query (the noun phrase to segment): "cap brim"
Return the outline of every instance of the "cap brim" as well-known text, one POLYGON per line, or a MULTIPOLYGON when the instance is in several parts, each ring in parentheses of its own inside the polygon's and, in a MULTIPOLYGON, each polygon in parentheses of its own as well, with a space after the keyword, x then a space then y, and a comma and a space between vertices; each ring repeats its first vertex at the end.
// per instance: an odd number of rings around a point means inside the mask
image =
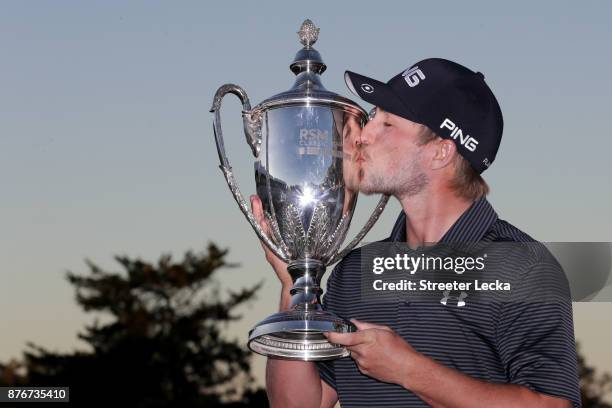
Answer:
POLYGON ((367 102, 388 112, 405 118, 411 121, 418 122, 418 119, 411 110, 406 107, 389 85, 380 81, 349 71, 345 71, 344 79, 347 86, 352 93, 367 102))

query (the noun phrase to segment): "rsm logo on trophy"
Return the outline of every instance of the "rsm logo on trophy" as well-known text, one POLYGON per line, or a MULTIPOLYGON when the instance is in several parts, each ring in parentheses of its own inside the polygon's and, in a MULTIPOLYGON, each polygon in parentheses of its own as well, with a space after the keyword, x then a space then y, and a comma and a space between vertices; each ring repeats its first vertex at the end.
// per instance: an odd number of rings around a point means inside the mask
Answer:
POLYGON ((329 141, 329 131, 317 128, 301 128, 299 131, 299 139, 298 143, 299 145, 298 152, 302 155, 331 155, 331 148, 327 148, 329 141))

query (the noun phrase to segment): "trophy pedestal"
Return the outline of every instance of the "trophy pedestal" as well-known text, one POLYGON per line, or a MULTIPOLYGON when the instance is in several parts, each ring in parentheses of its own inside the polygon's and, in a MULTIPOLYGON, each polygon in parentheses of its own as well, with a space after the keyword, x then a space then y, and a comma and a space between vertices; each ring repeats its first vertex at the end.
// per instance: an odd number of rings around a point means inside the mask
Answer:
POLYGON ((290 292, 292 296, 290 310, 274 314, 259 323, 250 331, 248 346, 251 350, 266 356, 293 360, 310 361, 320 361, 349 356, 349 352, 345 347, 329 342, 323 332, 337 332, 344 333, 356 331, 356 327, 350 322, 322 309, 319 300, 322 291, 319 284, 321 277, 325 270, 325 265, 320 261, 313 259, 303 259, 290 262, 287 269, 294 283, 293 287, 290 292))
POLYGON ((329 360, 348 356, 349 352, 345 347, 328 342, 327 338, 321 333, 326 332, 339 332, 343 333, 357 331, 352 323, 333 314, 322 310, 319 305, 310 305, 308 308, 295 308, 289 311, 276 313, 259 323, 250 331, 248 346, 251 350, 266 356, 293 360, 310 361, 318 361, 329 360))

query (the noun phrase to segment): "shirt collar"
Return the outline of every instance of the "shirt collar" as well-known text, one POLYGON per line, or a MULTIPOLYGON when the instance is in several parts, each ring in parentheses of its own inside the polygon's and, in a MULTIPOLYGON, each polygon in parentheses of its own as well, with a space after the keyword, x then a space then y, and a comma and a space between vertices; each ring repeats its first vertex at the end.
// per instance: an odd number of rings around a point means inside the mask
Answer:
MULTIPOLYGON (((453 242, 476 242, 481 240, 484 235, 498 218, 497 214, 487 199, 483 196, 473 202, 473 203, 455 222, 443 236, 440 242, 450 243, 453 242)), ((404 211, 401 211, 391 232, 389 240, 395 242, 405 242, 406 236, 406 215, 404 211)))

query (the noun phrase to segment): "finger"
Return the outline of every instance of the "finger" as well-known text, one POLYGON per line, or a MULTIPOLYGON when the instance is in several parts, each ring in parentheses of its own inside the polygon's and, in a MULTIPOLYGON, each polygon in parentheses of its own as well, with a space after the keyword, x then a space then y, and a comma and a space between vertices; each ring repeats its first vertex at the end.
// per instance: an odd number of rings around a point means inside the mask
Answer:
POLYGON ((392 329, 387 326, 381 325, 365 322, 360 321, 356 319, 350 319, 351 322, 356 326, 358 330, 377 329, 392 331, 392 329))
POLYGON ((263 230, 269 237, 269 232, 268 225, 265 219, 264 215, 263 206, 261 200, 256 194, 250 196, 251 208, 256 220, 263 230))
POLYGON ((326 332, 324 334, 331 343, 347 346, 352 346, 367 342, 369 341, 369 336, 367 332, 340 333, 334 332, 326 332))
POLYGON ((366 344, 362 343, 359 344, 352 345, 350 346, 346 346, 347 349, 351 352, 351 356, 355 356, 356 360, 362 357, 364 351, 367 346, 366 344))
POLYGON ((260 221, 263 216, 262 205, 261 200, 256 194, 250 196, 251 209, 257 220, 260 221))

